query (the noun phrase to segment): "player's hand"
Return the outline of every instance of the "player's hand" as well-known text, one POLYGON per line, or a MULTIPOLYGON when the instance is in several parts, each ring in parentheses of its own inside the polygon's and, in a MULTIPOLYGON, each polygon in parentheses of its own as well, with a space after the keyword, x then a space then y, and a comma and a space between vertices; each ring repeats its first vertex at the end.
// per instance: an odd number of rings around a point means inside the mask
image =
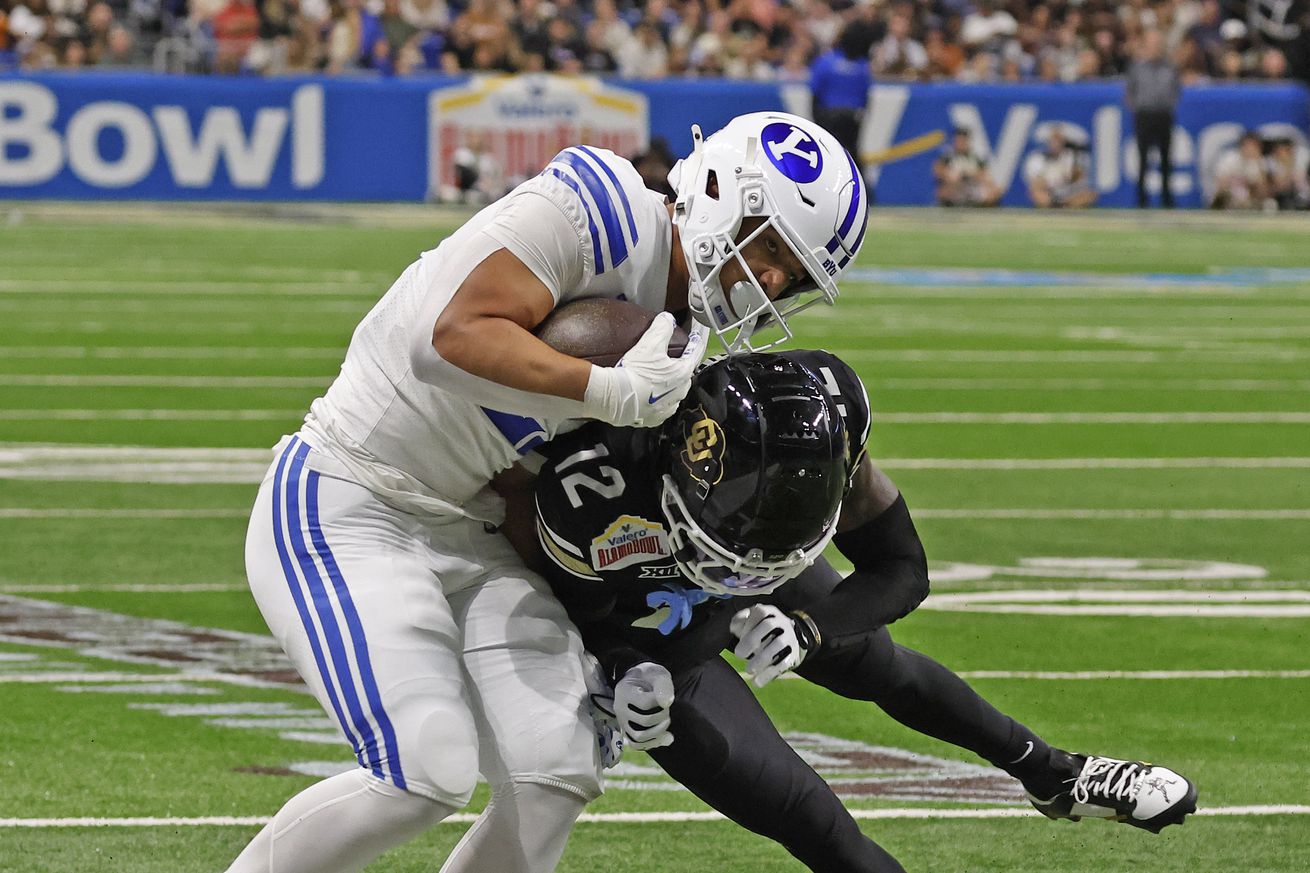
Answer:
POLYGON ((593 368, 586 394, 586 402, 602 420, 620 426, 655 426, 670 417, 689 390, 693 373, 708 344, 708 329, 698 324, 691 330, 683 353, 677 357, 668 356, 668 347, 676 322, 670 313, 659 313, 637 342, 613 368, 593 368))
POLYGON ((670 708, 674 699, 674 689, 670 672, 661 665, 649 661, 630 668, 614 687, 612 714, 622 729, 626 746, 640 750, 647 750, 670 745, 674 739, 669 730, 671 723, 670 708))
POLYGON ((807 653, 793 618, 774 606, 757 604, 736 613, 730 621, 730 630, 739 640, 732 653, 745 661, 748 675, 757 687, 762 687, 786 672, 800 665, 807 653))

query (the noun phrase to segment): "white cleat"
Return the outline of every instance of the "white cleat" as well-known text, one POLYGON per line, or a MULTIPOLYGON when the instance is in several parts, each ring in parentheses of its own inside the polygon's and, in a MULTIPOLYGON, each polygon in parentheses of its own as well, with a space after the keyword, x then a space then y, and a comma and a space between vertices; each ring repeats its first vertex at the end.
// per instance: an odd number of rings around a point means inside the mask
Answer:
POLYGON ((1049 818, 1077 821, 1084 817, 1111 819, 1156 833, 1171 824, 1182 824, 1185 816, 1196 811, 1197 791, 1195 785, 1175 771, 1143 762, 1088 756, 1069 789, 1046 801, 1029 795, 1032 805, 1049 818))

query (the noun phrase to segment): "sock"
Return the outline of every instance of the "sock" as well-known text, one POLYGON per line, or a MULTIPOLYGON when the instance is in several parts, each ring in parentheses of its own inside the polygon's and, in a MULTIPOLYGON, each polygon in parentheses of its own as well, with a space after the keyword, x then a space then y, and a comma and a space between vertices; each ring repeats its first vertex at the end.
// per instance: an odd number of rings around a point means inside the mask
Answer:
POLYGON ((563 852, 573 824, 586 804, 582 797, 565 790, 533 782, 513 782, 496 786, 487 807, 450 854, 440 873, 549 873, 554 870, 563 852))
POLYGON ((364 770, 355 770, 323 780, 291 798, 237 858, 227 873, 345 873, 359 870, 387 850, 408 841, 455 811, 452 807, 396 788, 364 770))
POLYGON ((1038 739, 1039 748, 1035 747, 1032 753, 1019 762, 1000 766, 1024 784, 1025 790, 1040 800, 1049 800, 1061 793, 1069 790, 1071 783, 1078 777, 1086 758, 1051 747, 1038 739))

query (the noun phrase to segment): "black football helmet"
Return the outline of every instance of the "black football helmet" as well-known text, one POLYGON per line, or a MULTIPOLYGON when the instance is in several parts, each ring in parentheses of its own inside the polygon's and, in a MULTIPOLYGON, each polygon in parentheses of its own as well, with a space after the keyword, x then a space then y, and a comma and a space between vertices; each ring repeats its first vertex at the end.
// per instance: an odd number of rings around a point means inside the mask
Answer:
POLYGON ((817 376, 796 362, 778 355, 754 354, 712 360, 699 371, 677 413, 665 424, 662 439, 662 505, 675 561, 688 578, 707 591, 722 595, 760 595, 772 590, 814 563, 833 536, 848 480, 849 440, 837 404, 817 376))

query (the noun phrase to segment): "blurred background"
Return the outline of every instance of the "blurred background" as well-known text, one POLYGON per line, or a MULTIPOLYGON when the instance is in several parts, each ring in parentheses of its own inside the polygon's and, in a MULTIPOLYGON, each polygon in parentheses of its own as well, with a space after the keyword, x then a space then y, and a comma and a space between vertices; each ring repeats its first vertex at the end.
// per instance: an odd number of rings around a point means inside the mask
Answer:
POLYGON ((487 202, 541 167, 559 148, 583 140, 637 159, 652 188, 662 188, 669 165, 689 148, 691 122, 710 132, 742 110, 784 109, 819 119, 859 157, 877 201, 884 205, 1189 206, 1262 210, 1301 209, 1310 204, 1307 83, 1310 79, 1310 4, 1305 0, 1009 0, 557 0, 0 0, 0 197, 487 202))

